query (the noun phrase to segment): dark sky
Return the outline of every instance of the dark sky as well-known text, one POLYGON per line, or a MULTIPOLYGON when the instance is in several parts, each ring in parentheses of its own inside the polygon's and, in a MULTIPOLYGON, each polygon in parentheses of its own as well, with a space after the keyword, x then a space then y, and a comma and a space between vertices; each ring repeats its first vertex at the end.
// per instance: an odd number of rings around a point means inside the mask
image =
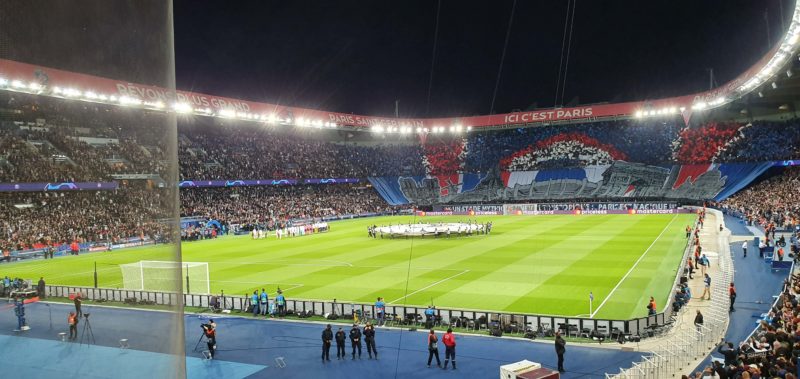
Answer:
MULTIPOLYGON (((488 114, 512 5, 512 1, 477 2, 442 0, 430 105, 427 100, 438 1, 289 1, 213 2, 175 0, 175 45, 178 88, 226 96, 335 111, 377 115, 392 115, 395 100, 399 100, 401 116, 413 117, 488 114)), ((581 103, 643 99, 685 94, 708 88, 708 68, 713 68, 718 84, 734 78, 761 57, 769 49, 765 10, 768 14, 772 44, 781 34, 780 7, 783 2, 784 20, 790 17, 791 0, 717 0, 619 1, 577 0, 564 103, 577 97, 581 103)), ((532 106, 553 106, 567 5, 567 0, 518 1, 517 5, 495 106, 495 114, 532 106)))

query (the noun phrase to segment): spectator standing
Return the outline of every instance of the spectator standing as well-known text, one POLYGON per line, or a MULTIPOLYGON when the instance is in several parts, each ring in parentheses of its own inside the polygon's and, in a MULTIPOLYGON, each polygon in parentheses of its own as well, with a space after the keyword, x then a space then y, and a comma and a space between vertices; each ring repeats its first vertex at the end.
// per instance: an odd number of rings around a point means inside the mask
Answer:
POLYGON ((557 368, 560 373, 565 371, 563 366, 566 341, 562 337, 560 331, 557 331, 555 338, 555 349, 558 359, 557 368))
POLYGON ((735 366, 738 364, 737 360, 739 353, 738 349, 734 347, 734 344, 730 342, 724 343, 723 341, 718 348, 717 351, 724 356, 724 360, 725 366, 735 366))
POLYGON ((743 257, 746 258, 747 256, 747 248, 748 246, 747 241, 744 241, 742 244, 743 257))
POLYGON ((703 316, 700 310, 699 309, 696 311, 696 315, 694 320, 694 324, 698 333, 701 331, 704 320, 703 321, 703 316))
POLYGON ((710 262, 705 254, 702 254, 698 261, 699 266, 700 264, 701 271, 701 275, 706 275, 707 270, 710 262))
POLYGON ((429 354, 427 364, 429 368, 433 357, 435 357, 437 362, 437 366, 441 368, 441 363, 439 354, 438 349, 438 338, 435 333, 435 331, 431 328, 427 339, 427 343, 429 354))
POLYGON ((322 333, 322 354, 321 358, 323 363, 326 361, 330 361, 330 357, 329 351, 334 337, 333 334, 332 329, 330 324, 328 324, 322 333))
POLYGON ((729 312, 733 312, 735 310, 734 308, 734 304, 737 296, 736 289, 734 283, 735 282, 731 282, 729 286, 729 295, 730 303, 729 312))
POLYGON ((448 363, 451 359, 452 361, 454 371, 456 368, 456 340, 455 336, 452 332, 452 328, 448 328, 447 332, 443 337, 443 343, 445 346, 446 351, 445 354, 445 361, 443 369, 447 370, 448 363))
POLYGON ((708 295, 708 299, 706 300, 711 300, 711 294, 710 290, 711 282, 711 278, 708 273, 706 273, 704 279, 704 291, 701 296, 701 299, 705 298, 706 295, 708 295))

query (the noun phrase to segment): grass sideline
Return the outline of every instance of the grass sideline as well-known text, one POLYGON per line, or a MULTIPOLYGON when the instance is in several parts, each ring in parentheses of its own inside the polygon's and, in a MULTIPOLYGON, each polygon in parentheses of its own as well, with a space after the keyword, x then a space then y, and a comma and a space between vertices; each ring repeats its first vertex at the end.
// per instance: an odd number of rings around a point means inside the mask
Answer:
MULTIPOLYGON (((393 303, 423 306, 432 303, 442 307, 572 316, 589 315, 589 291, 593 292, 595 317, 618 319, 645 316, 648 296, 655 296, 659 305, 666 304, 686 241, 683 228, 693 220, 693 215, 556 215, 551 216, 477 216, 478 222, 493 221, 493 234, 458 238, 372 239, 367 237, 367 226, 417 222, 454 222, 466 220, 466 216, 432 217, 397 216, 332 222, 329 233, 277 240, 273 237, 254 241, 247 237, 224 237, 216 240, 185 243, 181 246, 183 261, 209 262, 212 292, 225 289, 226 295, 243 295, 264 287, 272 296, 279 285, 288 298, 330 300, 335 298, 340 302, 373 302, 378 295, 393 303)), ((0 266, 0 274, 35 279, 43 275, 49 284, 92 286, 93 264, 97 262, 99 287, 119 288, 123 284, 119 264, 150 260, 176 260, 176 249, 163 245, 158 246, 72 256, 51 260, 22 261, 0 266)))

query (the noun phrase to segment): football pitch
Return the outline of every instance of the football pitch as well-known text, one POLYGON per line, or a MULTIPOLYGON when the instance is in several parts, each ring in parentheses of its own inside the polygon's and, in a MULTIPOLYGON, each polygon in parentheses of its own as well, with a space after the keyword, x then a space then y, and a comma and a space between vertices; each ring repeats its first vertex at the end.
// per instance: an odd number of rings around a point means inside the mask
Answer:
MULTIPOLYGON (((330 232, 278 240, 273 235, 261 240, 253 240, 248 236, 227 236, 215 240, 182 243, 183 261, 208 262, 212 292, 223 290, 228 295, 244 295, 262 287, 272 296, 279 286, 287 298, 372 303, 379 295, 391 304, 425 306, 432 303, 439 307, 568 316, 589 315, 589 292, 593 293, 594 318, 620 319, 645 316, 648 297, 655 295, 659 308, 666 304, 686 242, 684 228, 695 219, 691 214, 672 215, 615 215, 479 216, 471 218, 481 223, 493 221, 492 235, 474 235, 469 237, 396 239, 372 239, 367 236, 367 226, 417 222, 466 222, 467 216, 431 217, 396 216, 331 222, 330 232)), ((146 247, 0 265, 0 274, 37 280, 42 275, 51 284, 92 286, 95 261, 100 287, 118 288, 123 285, 120 264, 149 260, 169 260, 173 253, 165 246, 146 247)))

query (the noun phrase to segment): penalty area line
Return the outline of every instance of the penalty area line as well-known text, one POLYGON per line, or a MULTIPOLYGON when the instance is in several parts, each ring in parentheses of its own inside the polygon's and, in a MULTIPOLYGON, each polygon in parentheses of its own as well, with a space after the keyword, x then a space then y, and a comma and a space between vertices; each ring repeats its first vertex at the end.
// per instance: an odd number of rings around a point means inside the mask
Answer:
POLYGON ((394 304, 399 301, 430 288, 437 285, 454 278, 469 272, 471 271, 467 269, 448 277, 433 283, 404 296, 389 302, 386 304, 394 304))
POLYGON ((611 297, 614 293, 633 271, 656 243, 667 230, 677 217, 677 213, 672 219, 665 227, 657 237, 643 253, 609 293, 601 303, 588 317, 593 318, 611 297))

